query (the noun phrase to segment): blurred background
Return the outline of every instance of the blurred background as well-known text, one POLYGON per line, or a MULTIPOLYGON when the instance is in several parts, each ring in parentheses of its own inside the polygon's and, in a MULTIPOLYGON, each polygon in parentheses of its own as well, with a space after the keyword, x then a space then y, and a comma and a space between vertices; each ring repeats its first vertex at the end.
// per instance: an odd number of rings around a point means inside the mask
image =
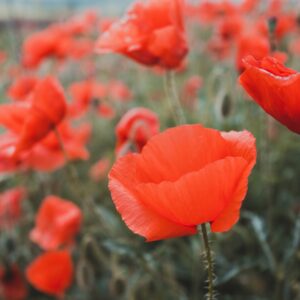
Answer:
MULTIPOLYGON (((94 43, 116 17, 120 15, 133 0, 0 0, 0 42, 1 58, 0 103, 9 103, 13 101, 7 91, 19 77, 30 75, 40 77, 50 74, 57 76, 63 85, 70 105, 76 102, 71 86, 92 79, 111 91, 103 97, 88 97, 88 107, 84 115, 74 119, 74 125, 89 123, 93 129, 90 138, 85 144, 90 157, 72 162, 78 173, 79 181, 74 183, 65 165, 50 172, 42 172, 30 169, 7 174, 0 174, 0 193, 17 186, 26 186, 27 192, 17 224, 11 230, 0 229, 0 300, 46 300, 58 298, 39 291, 29 284, 24 274, 27 266, 43 251, 29 239, 29 233, 34 226, 37 212, 44 198, 50 194, 55 194, 72 201, 82 209, 84 220, 81 230, 72 246, 72 253, 75 269, 74 279, 63 300, 201 300, 205 298, 206 269, 201 255, 202 244, 199 236, 195 236, 150 243, 129 231, 114 208, 107 186, 107 172, 115 160, 115 127, 126 112, 135 107, 146 107, 156 113, 159 118, 161 131, 175 125, 166 100, 161 69, 144 67, 120 55, 114 54, 103 56, 94 54, 94 43), (61 26, 73 21, 73 17, 80 19, 88 9, 98 15, 85 32, 74 36, 75 42, 88 41, 87 46, 71 56, 55 57, 46 55, 43 61, 32 69, 21 66, 24 41, 30 37, 54 24, 61 26), (90 170, 100 159, 105 159, 108 165, 93 179, 90 170), (24 290, 23 296, 4 296, 4 291, 24 290), (18 277, 11 271, 13 265, 18 267, 18 277)), ((272 3, 279 12, 275 17, 283 24, 276 40, 276 48, 287 54, 286 65, 300 71, 300 56, 299 1, 249 1, 257 4, 250 12, 239 13, 233 18, 223 6, 214 16, 200 10, 186 9, 186 28, 190 49, 185 66, 176 73, 176 86, 189 123, 202 123, 206 126, 228 131, 248 129, 257 138, 258 162, 250 178, 249 191, 241 212, 241 220, 228 233, 212 235, 217 277, 216 284, 220 300, 300 300, 300 138, 266 114, 244 93, 237 80, 241 71, 237 54, 240 47, 246 54, 255 46, 260 45, 262 35, 264 45, 269 43, 269 20, 273 16, 269 11, 272 3), (235 18, 246 19, 246 25, 237 36, 235 18), (247 37, 247 43, 241 45, 239 36, 247 37), (250 35, 249 30, 259 31, 259 37, 250 35)), ((233 7, 245 1, 224 1, 225 7, 233 7)), ((212 3, 222 3, 223 1, 208 1, 212 3)), ((198 4, 206 1, 190 1, 198 4)))
POLYGON ((0 20, 6 20, 12 17, 19 19, 40 20, 48 20, 55 19, 66 16, 66 14, 70 14, 89 8, 99 12, 102 12, 106 14, 116 14, 121 12, 132 1, 130 0, 57 0, 0 0, 0 20))

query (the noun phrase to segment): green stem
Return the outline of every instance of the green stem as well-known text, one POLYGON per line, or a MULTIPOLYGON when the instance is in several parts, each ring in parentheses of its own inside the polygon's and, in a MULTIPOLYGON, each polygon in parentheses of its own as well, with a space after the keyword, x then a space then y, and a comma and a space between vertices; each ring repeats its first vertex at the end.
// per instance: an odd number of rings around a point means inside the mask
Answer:
MULTIPOLYGON (((177 92, 174 78, 174 74, 171 72, 166 72, 165 79, 165 84, 166 92, 168 100, 173 112, 174 118, 177 124, 185 124, 186 120, 177 92)), ((212 252, 206 227, 206 224, 197 225, 198 231, 202 233, 203 242, 204 246, 205 257, 207 262, 208 278, 208 289, 207 300, 211 300, 215 299, 214 296, 214 280, 213 259, 212 252)))
POLYGON ((164 78, 166 95, 169 102, 169 104, 172 110, 173 116, 177 124, 182 124, 186 123, 186 119, 181 105, 179 97, 176 90, 176 86, 173 72, 167 71, 164 78))
POLYGON ((208 235, 206 225, 205 223, 198 226, 198 230, 200 234, 200 231, 202 236, 204 247, 205 255, 207 264, 208 282, 208 289, 207 300, 211 300, 215 299, 214 296, 214 284, 213 286, 214 281, 214 277, 213 258, 208 235))

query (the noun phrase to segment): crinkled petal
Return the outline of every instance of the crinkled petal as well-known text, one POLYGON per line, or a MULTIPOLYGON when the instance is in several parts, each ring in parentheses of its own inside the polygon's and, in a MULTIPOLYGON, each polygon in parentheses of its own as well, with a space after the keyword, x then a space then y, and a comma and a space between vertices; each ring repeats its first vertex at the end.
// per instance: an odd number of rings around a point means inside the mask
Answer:
MULTIPOLYGON (((231 200, 236 188, 241 180, 241 175, 247 167, 247 161, 240 157, 230 157, 211 163, 199 171, 186 174, 175 182, 163 182, 159 184, 148 183, 137 185, 138 194, 144 204, 171 221, 188 226, 195 226, 207 222, 211 222, 221 213, 224 208, 231 200)), ((247 177, 243 179, 247 186, 247 177)))
POLYGON ((142 153, 137 160, 137 180, 140 182, 146 182, 159 183, 163 181, 175 181, 185 174, 199 170, 208 164, 220 159, 230 156, 226 142, 217 130, 204 128, 200 125, 185 125, 170 129, 152 138, 143 149, 142 153))
POLYGON ((137 197, 134 192, 135 182, 134 177, 136 161, 136 155, 128 155, 121 158, 116 162, 109 175, 110 182, 109 183, 109 188, 111 192, 113 201, 119 213, 121 214, 122 218, 128 227, 134 232, 144 237, 149 241, 194 234, 196 233, 196 228, 194 227, 185 226, 172 222, 158 214, 147 206, 139 199, 137 197))

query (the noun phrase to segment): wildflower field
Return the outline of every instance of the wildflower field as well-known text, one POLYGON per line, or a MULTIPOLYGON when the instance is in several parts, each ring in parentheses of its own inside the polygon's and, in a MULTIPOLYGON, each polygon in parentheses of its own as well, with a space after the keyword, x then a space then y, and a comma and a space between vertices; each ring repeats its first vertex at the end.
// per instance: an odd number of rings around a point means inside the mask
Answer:
POLYGON ((136 0, 120 14, 113 15, 91 9, 53 21, 10 20, 1 23, 0 36, 0 300, 151 300, 300 300, 300 2, 289 0, 198 1, 178 0, 136 0))

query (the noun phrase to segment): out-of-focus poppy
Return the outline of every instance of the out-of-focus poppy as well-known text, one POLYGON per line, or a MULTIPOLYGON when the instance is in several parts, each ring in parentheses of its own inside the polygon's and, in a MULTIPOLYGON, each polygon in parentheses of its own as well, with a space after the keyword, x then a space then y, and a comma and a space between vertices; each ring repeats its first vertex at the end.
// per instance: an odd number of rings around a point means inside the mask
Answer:
POLYGON ((230 1, 222 0, 224 1, 215 2, 205 1, 201 2, 198 6, 198 16, 201 22, 206 23, 211 23, 216 21, 225 17, 230 17, 236 15, 238 12, 238 7, 231 2, 230 1))
MULTIPOLYGON (((18 170, 26 170, 31 169, 39 171, 48 172, 53 171, 63 166, 69 160, 85 160, 89 158, 89 153, 86 148, 86 144, 91 134, 91 126, 87 123, 83 123, 75 128, 71 127, 69 123, 63 121, 57 128, 64 150, 62 152, 62 146, 57 136, 54 132, 49 133, 46 137, 38 142, 29 150, 19 155, 16 160, 12 155, 15 148, 15 145, 18 140, 18 136, 11 132, 4 133, 0 137, 0 173, 6 173, 18 170)), ((11 128, 13 123, 9 120, 11 128)), ((1 118, 1 108, 0 110, 0 120, 1 118)))
POLYGON ((84 38, 78 39, 71 38, 65 40, 65 44, 64 45, 67 49, 66 48, 65 52, 69 51, 69 57, 76 60, 80 60, 89 55, 94 54, 95 42, 88 39, 82 39, 84 38))
POLYGON ((262 107, 265 111, 291 130, 299 134, 300 134, 300 107, 299 103, 300 91, 300 77, 299 73, 286 67, 279 61, 275 58, 271 57, 266 57, 261 60, 257 60, 250 56, 244 60, 246 69, 239 78, 239 82, 254 101, 262 107))
POLYGON ((215 58, 221 60, 225 59, 229 56, 231 52, 230 51, 232 47, 232 45, 230 41, 223 39, 218 36, 217 36, 210 39, 207 44, 207 49, 210 54, 215 58))
POLYGON ((48 77, 39 81, 34 90, 32 96, 32 101, 31 106, 19 105, 4 105, 0 106, 0 123, 14 132, 18 137, 15 145, 14 156, 16 156, 22 152, 28 150, 35 144, 42 139, 60 123, 64 117, 66 112, 66 102, 62 87, 57 80, 52 77, 48 77))
POLYGON ((270 55, 270 51, 271 51, 268 37, 261 35, 256 32, 255 32, 244 34, 238 39, 237 43, 236 64, 236 69, 240 72, 244 70, 244 66, 243 59, 244 58, 249 55, 253 56, 257 59, 261 59, 266 56, 270 55))
POLYGON ((97 111, 100 116, 107 119, 111 119, 115 116, 115 112, 114 108, 110 105, 106 103, 100 103, 100 105, 98 107, 97 111))
POLYGON ((27 299, 28 291, 23 275, 17 265, 11 265, 13 266, 0 267, 0 298, 4 300, 23 300, 27 299))
POLYGON ((30 36, 24 41, 22 48, 22 62, 25 67, 30 68, 36 68, 47 58, 52 57, 59 60, 71 57, 78 59, 92 52, 93 41, 85 39, 83 40, 77 37, 82 34, 87 33, 91 30, 96 23, 97 19, 97 15, 93 12, 87 12, 84 16, 71 19, 65 22, 59 24, 51 25, 45 29, 30 36))
POLYGON ((229 230, 238 220, 241 206, 246 194, 248 183, 248 178, 256 160, 255 138, 248 132, 222 132, 212 129, 207 129, 199 125, 183 125, 166 131, 153 137, 146 145, 140 154, 129 154, 118 159, 109 174, 109 186, 115 206, 129 228, 134 232, 145 237, 149 241, 159 240, 174 237, 195 234, 197 225, 210 222, 212 232, 221 232, 229 230))
POLYGON ((86 80, 88 81, 75 82, 70 85, 69 90, 70 93, 72 98, 72 102, 69 107, 69 111, 71 116, 74 117, 79 117, 86 112, 92 100, 93 96, 93 90, 94 82, 90 80, 86 80))
POLYGON ((74 270, 73 263, 69 251, 51 251, 43 254, 37 258, 27 267, 26 272, 26 276, 29 283, 33 285, 36 289, 47 294, 59 297, 62 297, 64 293, 70 286, 72 282, 74 270))
POLYGON ((203 80, 200 76, 196 75, 189 77, 187 81, 185 83, 183 89, 183 101, 188 107, 193 108, 195 103, 195 101, 197 98, 198 93, 201 88, 203 84, 203 80))
POLYGON ((115 22, 108 30, 101 35, 96 46, 97 53, 104 53, 115 52, 125 55, 138 62, 150 66, 157 65, 169 69, 173 69, 178 67, 183 59, 186 55, 188 50, 184 29, 183 18, 184 2, 181 0, 148 0, 144 2, 139 1, 134 3, 123 18, 119 21, 115 22))
POLYGON ((18 188, 13 188, 6 191, 0 194, 0 230, 3 229, 8 229, 15 225, 18 221, 20 219, 22 210, 21 205, 25 195, 25 189, 20 187, 16 187, 18 188))
POLYGON ((128 153, 133 146, 134 151, 140 152, 144 146, 151 137, 159 132, 159 122, 158 118, 156 114, 150 110, 145 108, 133 108, 126 113, 119 122, 116 128, 116 138, 117 136, 116 152, 119 156, 128 153))
POLYGON ((31 75, 25 76, 23 75, 15 80, 9 88, 7 92, 8 96, 12 99, 18 101, 22 101, 27 100, 30 95, 33 91, 35 87, 38 82, 38 78, 34 76, 29 76, 31 75))
POLYGON ((84 81, 76 82, 69 87, 69 91, 73 100, 69 107, 69 112, 72 117, 80 117, 87 112, 88 108, 92 105, 94 100, 101 100, 107 96, 108 92, 108 87, 103 84, 99 82, 92 80, 88 80, 84 81))
POLYGON ((187 98, 187 101, 191 99, 191 98, 193 99, 197 97, 197 94, 203 84, 203 78, 197 75, 193 75, 195 76, 191 76, 185 83, 183 89, 184 97, 187 98))
POLYGON ((69 245, 74 242, 74 238, 80 229, 82 218, 81 209, 73 203, 67 200, 54 196, 48 196, 43 200, 36 217, 34 229, 30 233, 30 239, 37 244, 44 250, 54 250, 64 245, 69 245))
POLYGON ((263 35, 267 37, 269 36, 269 26, 267 21, 266 20, 271 18, 275 21, 274 36, 278 41, 279 41, 286 36, 286 35, 295 31, 297 27, 296 14, 292 13, 287 14, 273 15, 267 16, 263 16, 256 21, 255 27, 256 31, 263 35))
POLYGON ((238 16, 229 17, 225 18, 219 23, 217 28, 217 32, 220 37, 225 40, 233 40, 238 38, 243 31, 244 29, 245 23, 245 19, 244 21, 243 17, 238 15, 238 16))
MULTIPOLYGON (((89 153, 85 147, 86 144, 91 134, 91 125, 88 123, 83 123, 74 128, 70 126, 69 122, 62 122, 57 129, 58 133, 63 144, 65 154, 67 155, 69 160, 80 159, 85 160, 89 158, 89 153)), ((52 151, 58 152, 63 155, 64 154, 61 148, 60 140, 59 142, 56 134, 52 132, 46 138, 41 141, 40 145, 52 151)))
POLYGON ((129 101, 132 97, 132 94, 129 88, 128 87, 124 82, 116 80, 112 80, 114 81, 109 82, 108 87, 108 92, 110 99, 117 101, 125 102, 129 101))
POLYGON ((56 49, 61 35, 59 31, 58 26, 57 29, 46 29, 42 31, 33 34, 26 39, 23 44, 22 51, 22 64, 26 67, 30 68, 34 68, 38 67, 43 60, 49 56, 55 56, 57 51, 56 49))
POLYGON ((96 182, 100 181, 107 177, 108 172, 110 167, 110 160, 107 158, 102 158, 92 166, 90 170, 89 175, 92 180, 96 182))

